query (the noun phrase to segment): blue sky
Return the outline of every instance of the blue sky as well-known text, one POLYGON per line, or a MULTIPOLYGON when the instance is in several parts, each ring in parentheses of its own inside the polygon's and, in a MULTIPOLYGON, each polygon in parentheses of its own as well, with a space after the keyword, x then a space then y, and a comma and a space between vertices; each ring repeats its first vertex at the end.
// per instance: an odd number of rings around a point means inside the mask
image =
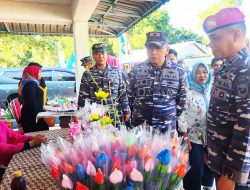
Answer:
MULTIPOLYGON (((217 1, 218 0, 169 0, 171 1, 167 3, 161 8, 165 8, 168 10, 171 24, 176 27, 184 27, 184 28, 192 30, 197 33, 201 35, 205 36, 205 34, 202 29, 199 25, 199 14, 203 11, 210 7, 213 3, 217 1)), ((250 0, 243 0, 243 4, 240 8, 244 13, 246 17, 246 22, 248 30, 247 29, 247 34, 250 38, 250 0)))

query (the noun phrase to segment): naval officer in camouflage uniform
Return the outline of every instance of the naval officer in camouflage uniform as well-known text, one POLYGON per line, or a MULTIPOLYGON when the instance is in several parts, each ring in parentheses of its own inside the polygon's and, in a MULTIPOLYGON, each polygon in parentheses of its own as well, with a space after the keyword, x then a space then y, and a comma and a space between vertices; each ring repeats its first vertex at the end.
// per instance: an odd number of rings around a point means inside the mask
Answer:
MULTIPOLYGON (((234 189, 236 183, 240 183, 245 184, 249 178, 250 164, 250 57, 249 52, 245 46, 245 37, 246 29, 243 12, 236 8, 226 8, 213 15, 206 18, 203 24, 204 31, 206 32, 210 40, 210 44, 215 58, 220 59, 225 59, 223 65, 215 75, 208 114, 207 140, 208 152, 208 165, 218 175, 217 184, 217 190, 230 190, 234 189)), ((250 186, 245 185, 245 187, 236 185, 236 189, 250 189, 250 186)))
POLYGON ((82 64, 80 65, 82 66, 86 69, 91 70, 93 67, 94 66, 92 58, 89 56, 87 56, 85 57, 80 60, 82 64))
POLYGON ((148 60, 135 66, 128 75, 127 86, 129 101, 132 113, 132 126, 138 126, 146 121, 150 126, 163 132, 170 131, 175 131, 176 127, 176 117, 180 115, 185 102, 186 92, 186 83, 185 72, 180 66, 169 61, 166 57, 168 53, 169 49, 167 42, 167 34, 163 32, 149 32, 147 35, 147 40, 145 45, 147 49, 148 60))
POLYGON ((101 43, 102 44, 94 44, 92 48, 93 53, 93 57, 96 63, 96 64, 92 69, 88 71, 83 73, 83 76, 81 81, 78 102, 78 107, 84 107, 85 101, 88 98, 91 102, 102 103, 95 97, 95 92, 98 92, 100 88, 104 91, 110 94, 107 99, 108 100, 103 103, 112 106, 116 106, 116 108, 119 112, 121 117, 119 117, 125 121, 129 120, 130 116, 130 109, 128 104, 128 100, 126 90, 125 83, 122 78, 121 72, 115 67, 108 65, 106 61, 107 61, 106 45, 101 43))

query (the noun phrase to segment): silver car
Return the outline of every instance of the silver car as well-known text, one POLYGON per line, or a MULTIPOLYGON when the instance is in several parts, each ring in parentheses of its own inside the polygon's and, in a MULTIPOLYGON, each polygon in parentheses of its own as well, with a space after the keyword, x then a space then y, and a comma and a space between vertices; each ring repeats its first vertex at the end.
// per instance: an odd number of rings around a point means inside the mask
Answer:
MULTIPOLYGON (((44 79, 45 82, 48 89, 47 99, 48 98, 49 99, 55 97, 55 96, 74 97, 76 96, 75 89, 75 75, 74 71, 68 69, 54 68, 42 68, 42 74, 41 74, 44 79)), ((7 69, 0 69, 0 105, 6 105, 7 103, 7 99, 10 100, 16 97, 17 97, 18 85, 19 82, 22 76, 23 68, 9 68, 7 69)))

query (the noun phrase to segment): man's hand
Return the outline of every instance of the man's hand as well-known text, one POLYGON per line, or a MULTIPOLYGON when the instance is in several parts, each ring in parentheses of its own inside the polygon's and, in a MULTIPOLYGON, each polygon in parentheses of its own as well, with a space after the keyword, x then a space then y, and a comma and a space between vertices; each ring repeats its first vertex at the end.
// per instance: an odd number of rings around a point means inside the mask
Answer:
POLYGON ((31 138, 30 142, 29 140, 30 148, 33 148, 39 146, 39 145, 47 140, 47 137, 44 135, 39 134, 31 138))
POLYGON ((130 115, 129 114, 125 114, 124 113, 123 118, 125 122, 129 120, 130 119, 130 115))
POLYGON ((217 183, 217 190, 234 190, 235 186, 235 182, 233 180, 229 179, 225 176, 222 175, 222 177, 221 175, 217 183))

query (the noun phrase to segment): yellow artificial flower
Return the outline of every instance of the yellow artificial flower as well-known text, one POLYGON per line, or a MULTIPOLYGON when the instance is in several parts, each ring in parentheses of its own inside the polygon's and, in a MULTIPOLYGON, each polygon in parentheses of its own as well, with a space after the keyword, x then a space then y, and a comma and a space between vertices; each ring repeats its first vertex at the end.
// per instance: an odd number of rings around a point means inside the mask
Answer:
POLYGON ((111 124, 113 120, 112 118, 111 120, 111 118, 107 116, 103 116, 100 121, 100 123, 102 127, 102 128, 106 128, 107 126, 105 125, 110 124, 111 124))
POLYGON ((111 119, 111 118, 107 116, 103 116, 103 121, 107 124, 108 124, 112 123, 113 119, 111 119))
POLYGON ((109 95, 110 94, 101 90, 97 91, 99 92, 95 92, 95 96, 96 96, 98 100, 102 100, 106 99, 109 95))
POLYGON ((91 117, 91 121, 96 121, 100 119, 100 116, 99 115, 94 113, 95 114, 91 114, 90 119, 91 117))

